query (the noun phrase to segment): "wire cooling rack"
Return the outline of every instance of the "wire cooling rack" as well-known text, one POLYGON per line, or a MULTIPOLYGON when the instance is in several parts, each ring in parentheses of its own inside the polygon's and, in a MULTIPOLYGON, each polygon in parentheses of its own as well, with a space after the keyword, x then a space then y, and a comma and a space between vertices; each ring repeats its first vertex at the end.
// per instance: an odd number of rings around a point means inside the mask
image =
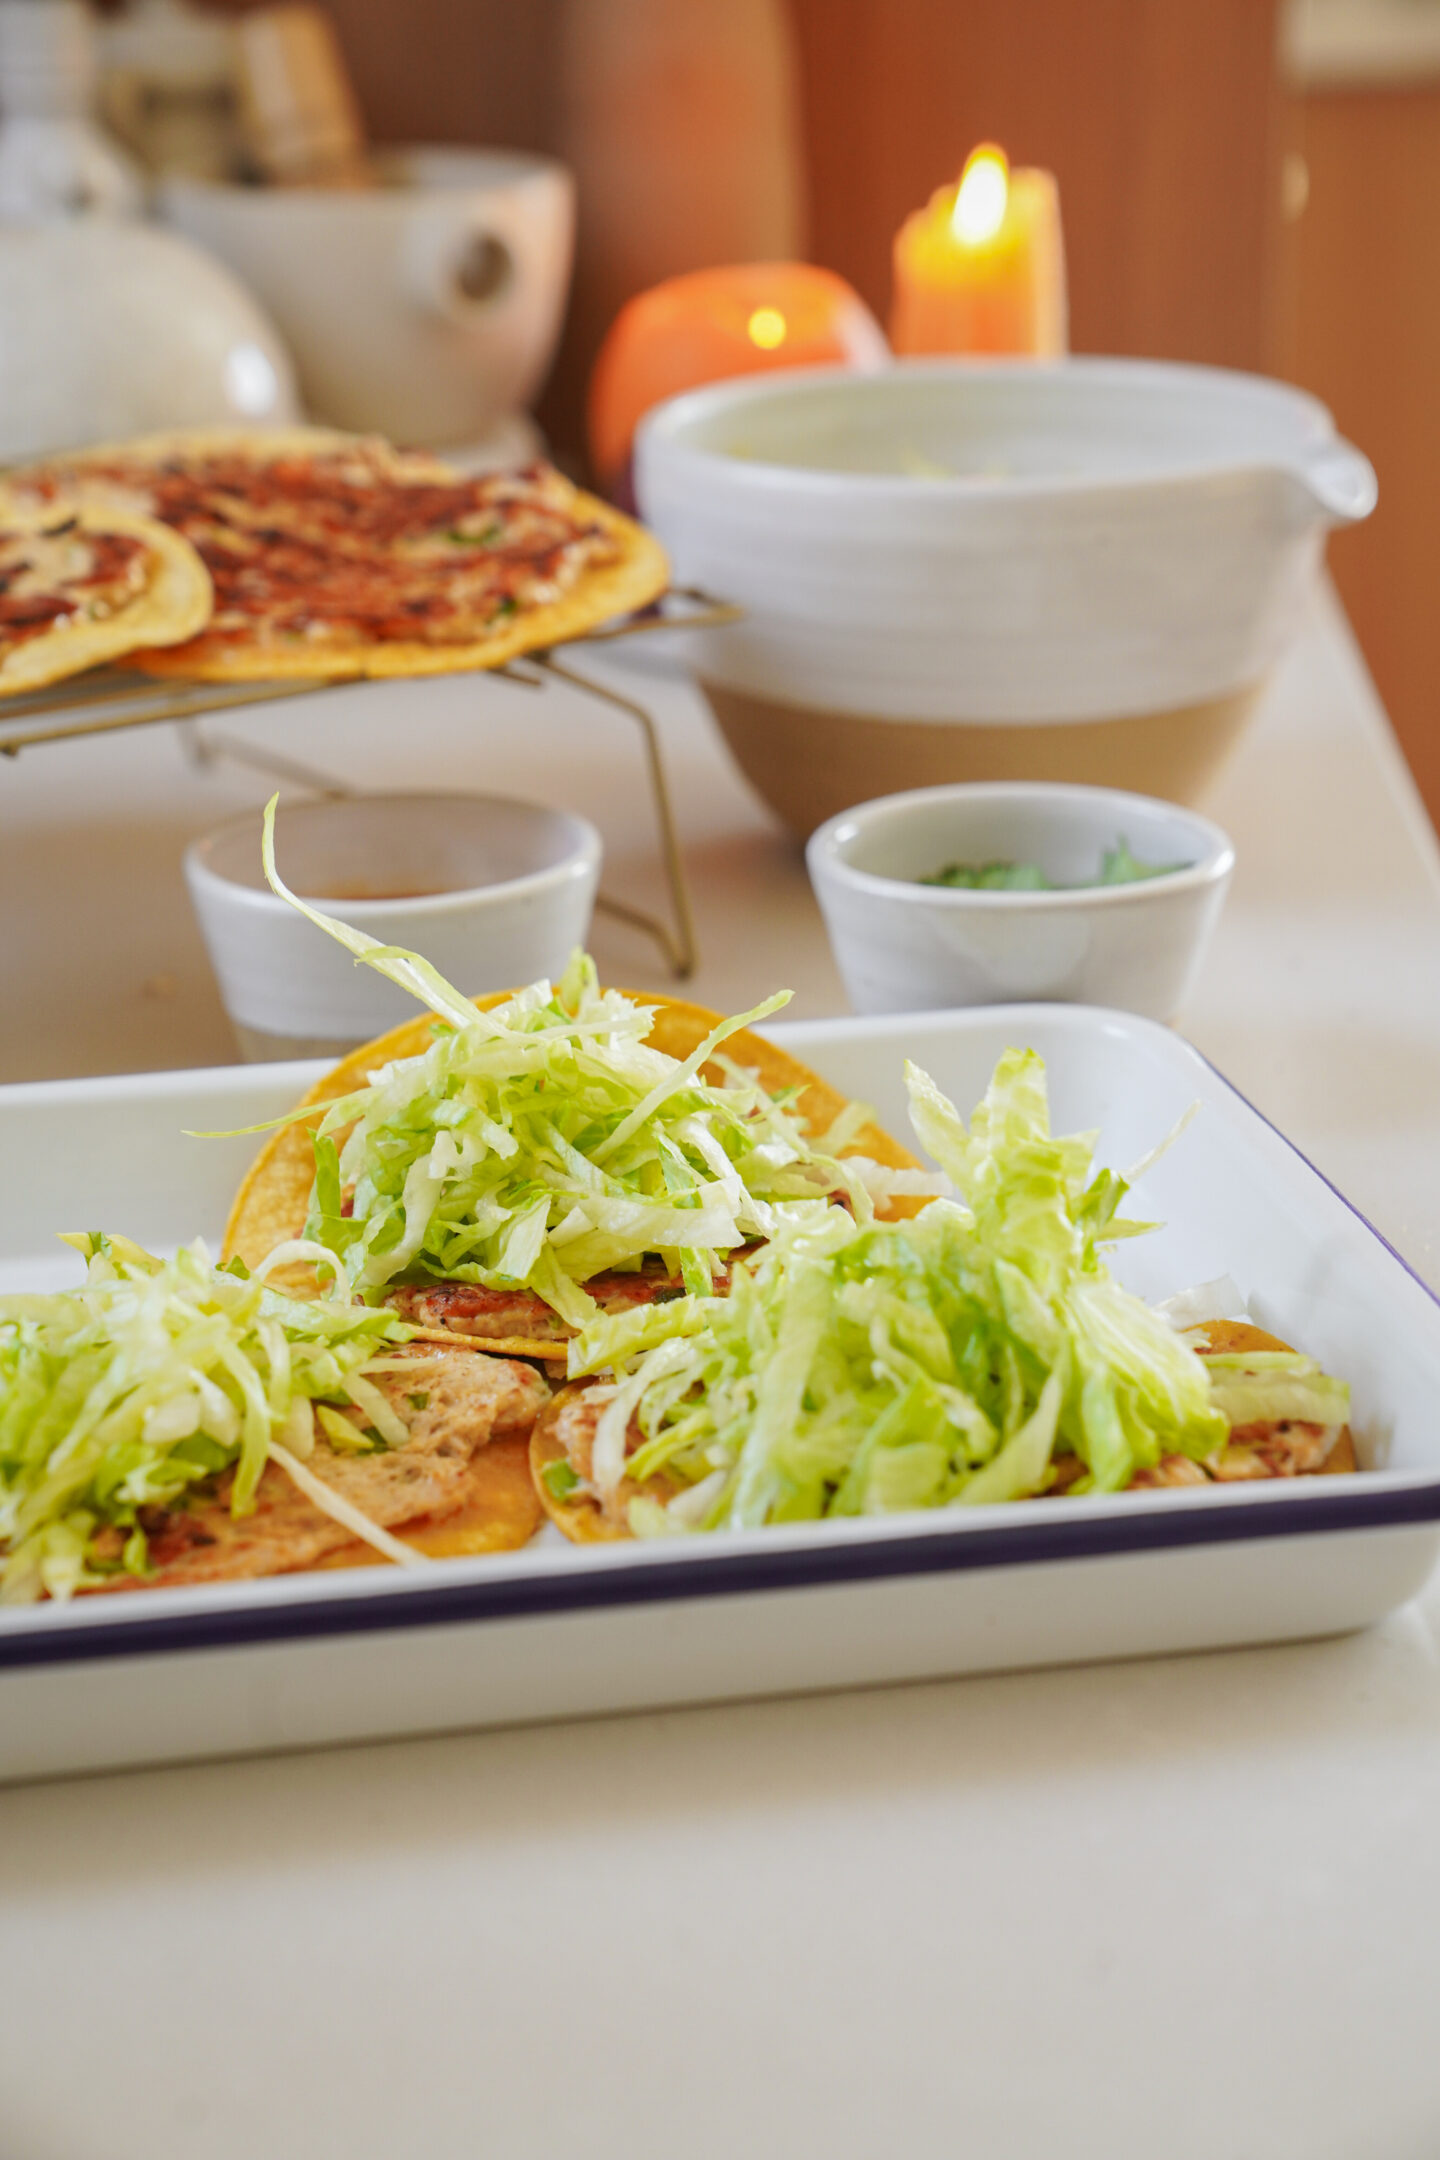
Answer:
MULTIPOLYGON (((192 684, 149 678, 117 668, 104 668, 34 692, 0 697, 0 757, 16 759, 22 751, 164 723, 179 723, 188 754, 201 766, 226 758, 321 795, 337 796, 354 791, 288 755, 200 726, 217 714, 299 699, 356 681, 354 676, 238 685, 192 684)), ((477 684, 491 675, 538 690, 557 680, 627 716, 639 731, 670 904, 669 922, 603 892, 595 903, 600 910, 644 932, 654 941, 677 980, 691 976, 699 960, 694 917, 659 732, 647 706, 570 665, 570 647, 563 644, 529 653, 492 670, 474 671, 477 684)), ((672 588, 648 608, 586 634, 576 645, 595 644, 677 628, 709 628, 738 619, 742 611, 695 588, 672 588)))

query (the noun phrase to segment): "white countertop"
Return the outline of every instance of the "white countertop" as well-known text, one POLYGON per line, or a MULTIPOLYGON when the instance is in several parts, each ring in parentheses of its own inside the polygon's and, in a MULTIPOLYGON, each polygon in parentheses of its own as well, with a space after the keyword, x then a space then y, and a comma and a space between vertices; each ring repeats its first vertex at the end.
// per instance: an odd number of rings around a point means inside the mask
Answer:
MULTIPOLYGON (((10 2160, 501 2155, 985 2155, 987 2160, 1102 2154, 1109 2160, 1401 2160, 1440 2149, 1440 2071, 1432 2036, 1440 1950, 1440 1590, 1378 1630, 1336 1643, 858 1693, 114 1777, 0 1793, 0 2154, 10 2160)), ((1237 838, 1241 868, 1185 1031, 1434 1279, 1440 1278, 1440 858, 1334 603, 1326 599, 1210 808, 1237 838)), ((239 768, 193 773, 169 732, 31 753, 0 773, 0 1077, 224 1059, 229 1047, 177 877, 182 838, 266 791, 239 768)), ((372 784, 434 776, 575 804, 603 826, 616 890, 657 894, 624 725, 504 687, 453 683, 332 693, 323 703, 229 725, 372 784)), ((839 990, 798 859, 735 779, 666 662, 634 654, 627 666, 663 714, 706 947, 695 996, 731 1007, 786 979, 801 1013, 836 1009, 839 990)), ((606 974, 663 985, 634 934, 603 923, 595 941, 606 974)))

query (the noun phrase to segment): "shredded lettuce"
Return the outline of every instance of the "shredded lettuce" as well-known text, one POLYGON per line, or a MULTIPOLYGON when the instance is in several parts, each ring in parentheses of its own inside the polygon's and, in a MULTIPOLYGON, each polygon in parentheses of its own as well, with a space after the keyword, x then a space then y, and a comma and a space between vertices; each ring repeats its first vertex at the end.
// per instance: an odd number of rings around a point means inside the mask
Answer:
POLYGON ((1118 1215, 1127 1183, 1093 1164, 1093 1136, 1052 1136, 1043 1063, 1033 1052, 1007 1051, 967 1129, 953 1105, 919 1068, 907 1067, 913 1125, 957 1192, 896 1225, 853 1220, 842 1210, 802 1203, 779 1210, 769 1246, 735 1269, 730 1296, 653 1309, 642 1331, 632 1320, 595 1319, 570 1347, 571 1376, 612 1369, 619 1385, 601 1420, 634 1415, 643 1439, 628 1461, 595 1440, 595 1488, 612 1494, 621 1472, 640 1483, 662 1468, 683 1487, 670 1503, 634 1502, 631 1522, 638 1535, 1016 1499, 1045 1491, 1059 1456, 1080 1458, 1070 1490, 1114 1491, 1169 1452, 1204 1459, 1226 1441, 1230 1420, 1213 1395, 1207 1367, 1159 1316, 1112 1280, 1100 1248, 1148 1227, 1118 1215))
POLYGON ((1298 1352, 1252 1351, 1207 1354, 1203 1360, 1212 1382, 1212 1397, 1233 1427, 1284 1421, 1311 1423, 1333 1429, 1345 1425, 1349 1415, 1349 1389, 1345 1383, 1324 1373, 1314 1360, 1298 1352))
POLYGON ((375 1395, 362 1370, 384 1342, 407 1339, 412 1331, 394 1316, 332 1297, 301 1302, 272 1290, 237 1264, 217 1270, 199 1240, 164 1262, 122 1237, 87 1232, 66 1238, 87 1262, 85 1281, 74 1291, 0 1296, 0 1598, 8 1603, 71 1594, 118 1569, 144 1574, 148 1557, 140 1510, 176 1504, 199 1482, 234 1465, 232 1509, 247 1513, 267 1460, 303 1459, 313 1448, 311 1403, 323 1397, 355 1403, 368 1421, 375 1395))
POLYGON ((778 1208, 793 1200, 840 1193, 866 1223, 887 1180, 876 1165, 854 1165, 811 1143, 796 1115, 723 1055, 724 1042, 789 1001, 784 990, 718 1027, 683 1061, 648 1045, 653 1011, 599 985, 593 961, 577 952, 558 986, 542 980, 482 1014, 418 957, 378 943, 293 898, 274 868, 273 802, 266 812, 264 865, 273 888, 356 955, 420 997, 437 1015, 435 1039, 422 1055, 392 1062, 327 1110, 314 1135, 316 1170, 305 1237, 333 1253, 361 1298, 374 1302, 398 1281, 445 1281, 535 1292, 568 1323, 581 1327, 599 1310, 584 1284, 605 1270, 639 1268, 647 1255, 659 1254, 692 1295, 708 1295, 730 1252, 774 1234, 778 1208), (725 1070, 724 1086, 699 1077, 713 1059, 725 1070))

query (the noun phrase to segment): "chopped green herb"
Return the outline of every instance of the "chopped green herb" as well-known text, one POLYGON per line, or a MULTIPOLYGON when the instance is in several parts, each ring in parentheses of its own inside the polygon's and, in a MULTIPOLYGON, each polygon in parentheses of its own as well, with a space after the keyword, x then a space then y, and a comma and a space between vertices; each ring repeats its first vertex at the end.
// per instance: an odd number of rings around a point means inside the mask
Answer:
POLYGON ((203 1433, 197 1433, 175 1445, 170 1452, 173 1460, 194 1464, 202 1475, 210 1475, 226 1467, 233 1458, 233 1451, 203 1433))
POLYGON ((1117 886, 1170 874, 1191 866, 1183 863, 1152 864, 1141 861, 1132 852, 1123 836, 1111 847, 1104 850, 1098 875, 1073 886, 1055 885, 1038 864, 995 861, 977 865, 955 862, 918 880, 922 884, 953 889, 1023 891, 1076 890, 1117 886))
POLYGON ((427 1391, 418 1391, 407 1394, 407 1401, 410 1407, 417 1411, 425 1409, 429 1406, 430 1396, 427 1391))
POLYGON ((997 890, 1051 890, 1049 879, 1038 865, 1000 861, 978 865, 954 863, 918 881, 924 884, 954 889, 997 890))
POLYGON ((1100 886, 1110 886, 1143 881, 1191 866, 1179 863, 1153 865, 1141 861, 1132 854, 1125 839, 1121 836, 1114 847, 1104 851, 1099 880, 1100 886))
POLYGON ((541 1472, 542 1479, 552 1498, 563 1502, 580 1485, 580 1480, 568 1461, 558 1459, 545 1465, 541 1472))

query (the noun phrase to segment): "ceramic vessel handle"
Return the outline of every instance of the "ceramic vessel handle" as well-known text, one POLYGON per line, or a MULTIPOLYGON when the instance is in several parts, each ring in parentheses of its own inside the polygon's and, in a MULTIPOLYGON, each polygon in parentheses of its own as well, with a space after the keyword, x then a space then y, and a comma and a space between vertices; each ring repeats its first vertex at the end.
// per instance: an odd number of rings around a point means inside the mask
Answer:
POLYGON ((407 220, 400 245, 403 283, 412 300, 428 311, 464 323, 487 312, 514 290, 519 273, 516 257, 504 235, 491 227, 472 205, 460 210, 447 206, 426 206, 407 220))

